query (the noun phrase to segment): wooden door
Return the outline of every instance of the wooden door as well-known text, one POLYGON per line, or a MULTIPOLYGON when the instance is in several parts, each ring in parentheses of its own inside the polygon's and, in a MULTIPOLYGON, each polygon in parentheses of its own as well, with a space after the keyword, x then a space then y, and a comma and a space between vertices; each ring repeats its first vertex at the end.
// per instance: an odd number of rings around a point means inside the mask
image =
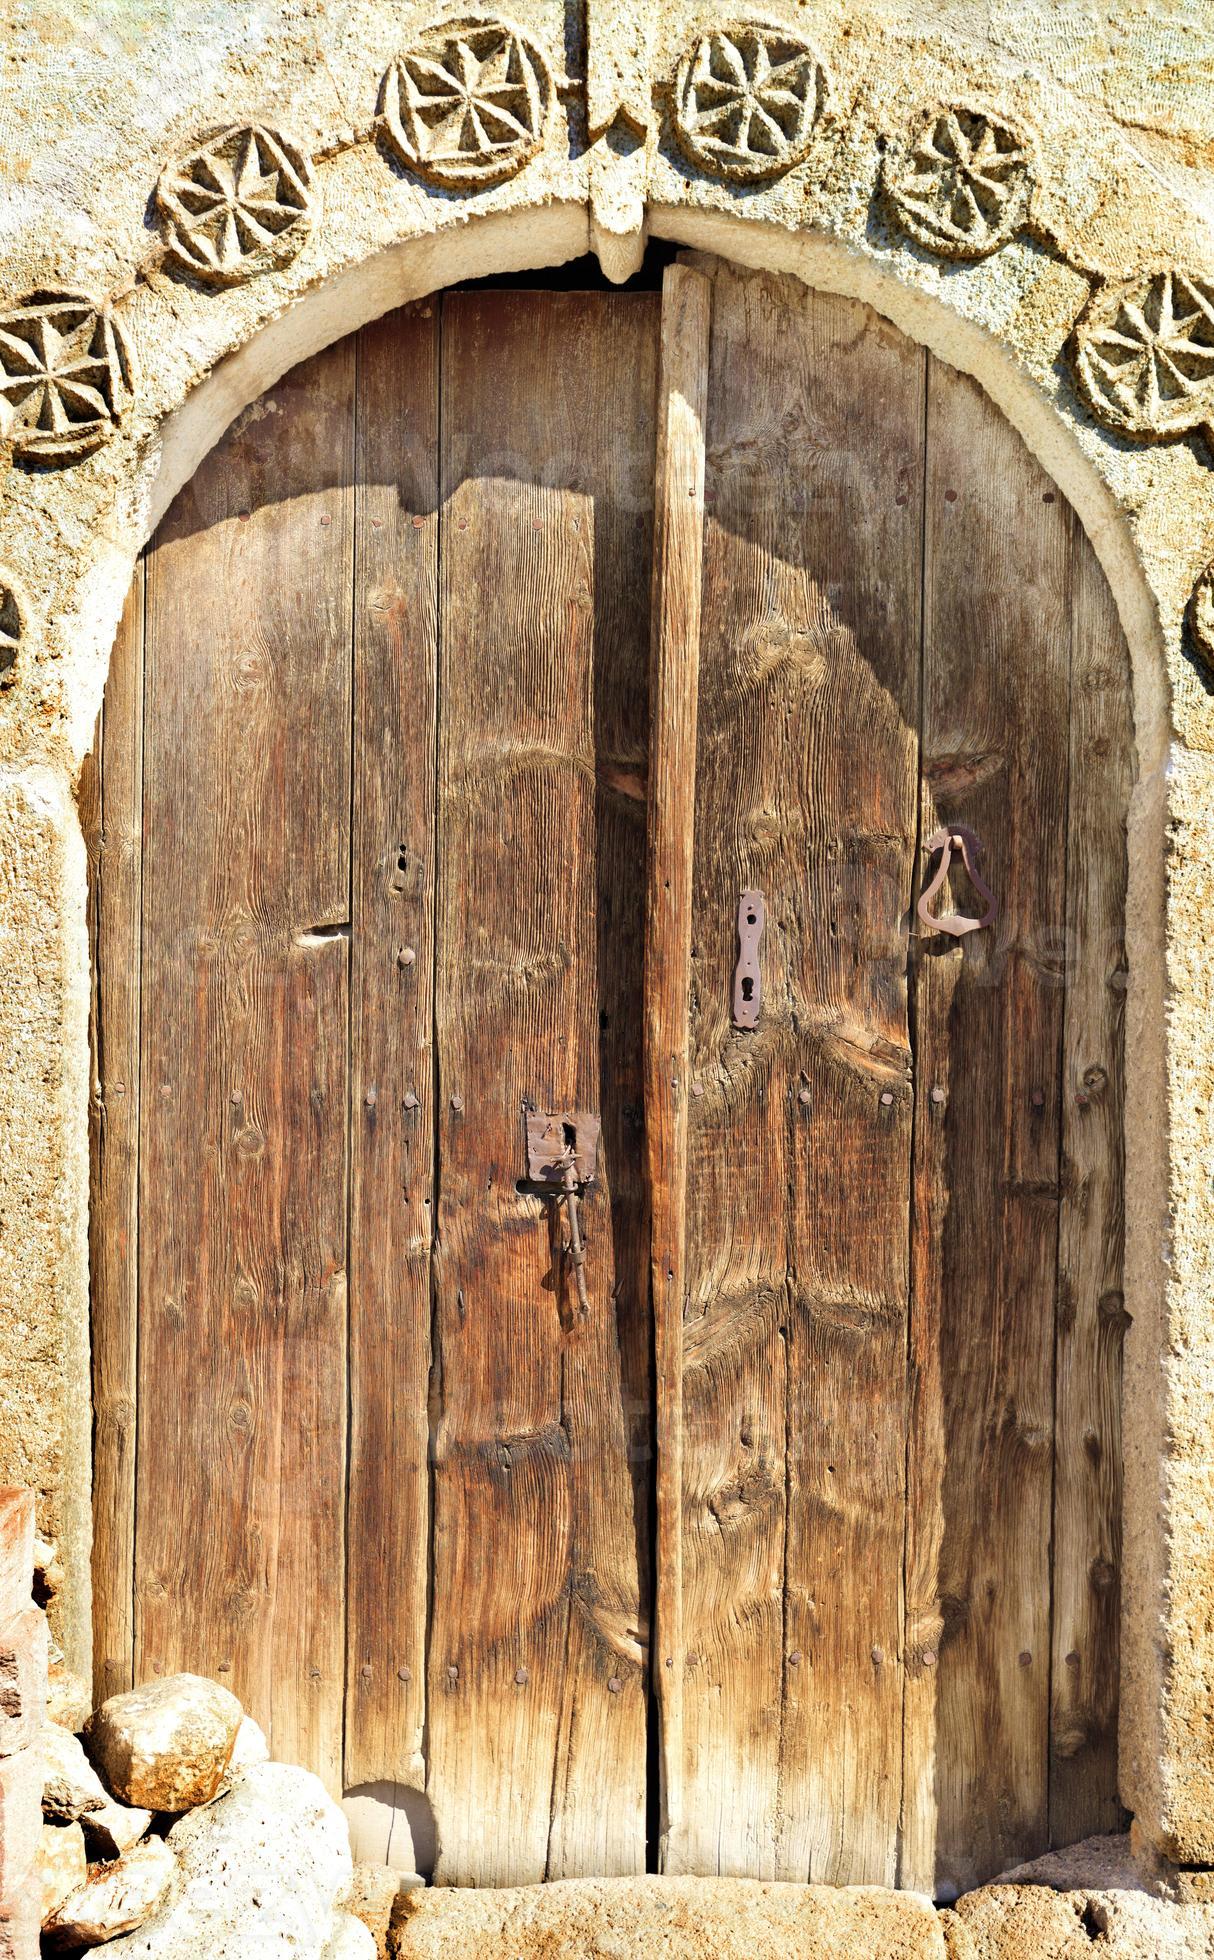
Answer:
POLYGON ((482 1884, 662 1869, 959 1889, 1044 1848, 1115 1826, 1123 825, 1130 766, 1126 654, 1101 574, 1070 512, 984 396, 860 305, 700 260, 652 294, 468 292, 408 307, 297 369, 239 419, 168 513, 132 590, 84 796, 94 860, 96 1114, 94 1204, 98 1688, 187 1665, 229 1683, 269 1731, 274 1753, 399 1810, 443 1882, 482 1884), (914 917, 939 823, 977 830, 999 918, 958 941, 914 917), (528 1176, 528 1113, 601 1118, 596 1177, 580 1192, 586 1304, 568 1253, 569 1214, 528 1176), (740 899, 763 894, 753 1027, 734 1021, 740 899))

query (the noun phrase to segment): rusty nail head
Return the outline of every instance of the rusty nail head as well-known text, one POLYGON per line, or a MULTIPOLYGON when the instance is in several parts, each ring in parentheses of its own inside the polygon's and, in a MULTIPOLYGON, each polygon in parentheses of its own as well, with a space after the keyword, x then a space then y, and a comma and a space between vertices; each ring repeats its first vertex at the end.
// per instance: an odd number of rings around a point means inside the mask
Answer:
POLYGON ((399 1680, 403 1683, 407 1684, 411 1682, 412 1678, 412 1670, 407 1666, 402 1666, 397 1671, 399 1680))
POLYGON ((871 1650, 871 1659, 874 1665, 883 1665, 884 1657, 883 1649, 878 1645, 874 1645, 871 1650))
POLYGON ((613 1694, 619 1694, 622 1689, 622 1683, 619 1678, 613 1676, 608 1680, 607 1687, 609 1692, 613 1694))
POLYGON ((465 1106, 463 1097, 457 1095, 453 1095, 450 1100, 450 1106, 452 1110, 458 1113, 463 1111, 465 1106))
POLYGON ((894 1100, 892 1091, 886 1090, 881 1093, 880 1097, 880 1101, 883 1106, 891 1106, 894 1100))
POLYGON ((361 1676, 366 1681, 370 1681, 373 1677, 374 1670, 370 1663, 363 1663, 361 1670, 361 1676))
POLYGON ((799 1665, 802 1659, 802 1655, 800 1650, 795 1650, 788 1655, 788 1661, 789 1665, 794 1667, 799 1665))
POLYGON ((331 515, 326 513, 321 515, 320 520, 320 524, 325 527, 331 526, 332 520, 331 515))
POLYGON ((930 1647, 924 1649, 922 1655, 923 1664, 929 1667, 934 1666, 937 1661, 937 1653, 935 1649, 930 1647))
POLYGON ((365 1092, 364 1099, 365 1105, 370 1108, 375 1106, 377 1099, 377 1091, 372 1087, 365 1092))
POLYGON ((447 1671, 447 1679, 452 1682, 459 1680, 459 1670, 457 1666, 453 1664, 448 1666, 447 1671))
POLYGON ((930 1098, 933 1104, 942 1104, 945 1100, 945 1091, 938 1085, 932 1088, 930 1092, 930 1098))
POLYGON ((419 1100, 415 1093, 410 1090, 405 1095, 403 1099, 404 1107, 409 1110, 416 1109, 419 1105, 419 1100))
POLYGON ((219 1662, 218 1671, 222 1673, 231 1671, 232 1665, 231 1659, 219 1662))
POLYGON ((411 965, 415 962, 416 956, 415 949, 410 946, 405 946, 401 951, 399 957, 399 962, 401 966, 406 967, 411 965))
POLYGON ((1024 1650, 1019 1653, 1018 1658, 1019 1665, 1023 1667, 1031 1666, 1032 1656, 1030 1651, 1024 1650))
POLYGON ((1080 1657, 1077 1651, 1072 1650, 1065 1657, 1065 1662, 1068 1668, 1077 1669, 1080 1665, 1080 1657))
POLYGON ((1044 1092, 1039 1088, 1032 1091, 1030 1100, 1033 1107, 1038 1109, 1044 1106, 1045 1099, 1044 1092))
POLYGON ((808 1085, 803 1085, 798 1092, 798 1098, 801 1103, 807 1105, 811 1102, 811 1092, 808 1085))
POLYGON ((526 1667, 519 1667, 516 1672, 514 1678, 516 1685, 523 1686, 527 1684, 529 1679, 529 1674, 526 1667))
POLYGON ((693 1080, 691 1087, 691 1092, 694 1097, 701 1097, 705 1094, 704 1082, 698 1078, 693 1080))

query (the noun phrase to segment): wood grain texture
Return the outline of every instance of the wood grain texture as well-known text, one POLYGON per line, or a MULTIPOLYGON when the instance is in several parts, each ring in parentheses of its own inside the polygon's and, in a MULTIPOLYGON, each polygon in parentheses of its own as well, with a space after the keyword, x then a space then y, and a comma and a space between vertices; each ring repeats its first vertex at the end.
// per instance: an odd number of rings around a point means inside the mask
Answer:
POLYGON ((430 303, 405 308, 364 330, 358 342, 351 962, 351 1298, 346 1787, 387 1782, 424 1790, 425 1675, 429 1537, 428 1396, 434 1172, 433 994, 434 976, 434 787, 436 726, 438 525, 438 307, 430 303))
POLYGON ((714 281, 695 848, 683 1503, 685 1810, 672 1868, 840 1883, 892 1882, 901 1791, 901 1645, 911 1104, 905 929, 917 820, 918 647, 924 359, 873 314, 786 281, 717 267, 714 281), (739 894, 753 888, 766 897, 758 1028, 741 1032, 730 1022, 739 894))
POLYGON ((191 1669, 227 1682, 266 1731, 276 1759, 306 1763, 340 1791, 343 1688, 348 1008, 353 343, 346 343, 297 369, 236 423, 173 506, 149 558, 144 796, 144 913, 136 1675, 191 1669))
MULTIPOLYGON (((489 1884, 644 1869, 647 1615, 643 1533, 629 1459, 636 1371, 623 1357, 645 1340, 635 1221, 620 1217, 636 1175, 617 1180, 610 1139, 636 1134, 608 1110, 636 1064, 615 1072, 615 1053, 640 1040, 635 1019, 604 1039, 618 983, 603 987, 599 909, 604 868, 618 881, 610 902, 622 912, 642 902, 641 835, 634 829, 630 865, 598 862, 599 742, 606 693, 643 696, 650 495, 621 438, 653 391, 653 305, 647 298, 484 293, 448 297, 443 312, 441 627, 438 799, 439 963, 436 1009, 440 1177, 436 1258, 432 1608, 427 1781, 437 1825, 440 1881, 489 1884), (552 1205, 517 1185, 524 1176, 525 1105, 605 1112, 601 1173, 583 1205, 590 1311, 581 1313, 552 1205)), ((651 454, 652 427, 635 432, 651 454)))
POLYGON ((145 569, 141 560, 128 595, 111 660, 97 753, 87 774, 94 944, 92 1124, 93 1130, 90 1235, 92 1278, 91 1332, 94 1411, 93 1520, 94 1617, 93 1621, 94 1689, 98 1700, 133 1686, 138 1307, 142 784, 145 569))
MULTIPOLYGON (((949 820, 971 824, 985 844, 983 870, 1001 905, 995 924, 958 942, 920 930, 915 940, 914 1019, 917 1090, 907 1581, 906 1785, 901 1883, 949 1897, 1043 1850, 1047 1836, 1054 1305, 1057 1256, 1070 637, 1070 513, 1016 434, 970 380, 934 361, 929 368, 923 710, 923 838, 949 820)), ((950 909, 974 910, 973 893, 954 875, 950 909)))
POLYGON ((702 272, 676 264, 664 273, 656 453, 644 1010, 645 1088, 652 1308, 654 1317, 657 1571, 653 1678, 661 1718, 661 1859, 666 1870, 678 1865, 686 1815, 682 1711, 685 1652, 683 1627, 683 1339, 687 1295, 686 1232, 693 842, 704 534, 705 427, 710 349, 711 282, 702 272))
POLYGON ((1133 767, 1129 655, 1110 592, 1089 542, 1074 523, 1073 622, 1067 851, 1066 986, 1062 1083, 1063 1164, 1056 1353, 1050 1835, 1058 1846, 1124 1827, 1116 1789, 1121 1539, 1121 1350, 1127 1321, 1123 1295, 1124 1209, 1123 1093, 1125 966, 1126 823, 1133 767))

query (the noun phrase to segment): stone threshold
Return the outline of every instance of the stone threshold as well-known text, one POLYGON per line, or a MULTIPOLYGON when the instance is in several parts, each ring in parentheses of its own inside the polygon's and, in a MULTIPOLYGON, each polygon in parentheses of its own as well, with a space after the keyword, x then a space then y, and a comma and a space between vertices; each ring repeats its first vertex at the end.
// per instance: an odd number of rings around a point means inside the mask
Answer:
POLYGON ((1145 1892, 1127 1872, 1127 1885, 1060 1891, 1044 1884, 994 1884, 939 1910, 924 1894, 863 1887, 841 1888, 728 1878, 661 1878, 580 1879, 501 1889, 419 1888, 401 1895, 388 1946, 395 1960, 1079 1960, 1210 1960, 1214 1953, 1214 1905, 1180 1903, 1145 1892))

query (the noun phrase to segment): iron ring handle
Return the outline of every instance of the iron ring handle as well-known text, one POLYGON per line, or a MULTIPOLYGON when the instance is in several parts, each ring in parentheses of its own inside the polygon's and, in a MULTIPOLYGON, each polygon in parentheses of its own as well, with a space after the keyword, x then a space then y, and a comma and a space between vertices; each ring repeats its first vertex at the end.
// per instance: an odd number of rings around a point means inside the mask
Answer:
POLYGON ((941 853, 940 863, 935 875, 918 902, 917 912, 920 920, 931 929, 958 938, 988 926, 997 915, 998 903, 978 868, 983 849, 981 841, 972 829, 960 824, 951 824, 940 829, 929 839, 926 848, 929 854, 941 853), (968 878, 986 907, 980 916, 972 917, 956 914, 934 918, 928 908, 943 886, 951 865, 954 848, 959 848, 968 878))

